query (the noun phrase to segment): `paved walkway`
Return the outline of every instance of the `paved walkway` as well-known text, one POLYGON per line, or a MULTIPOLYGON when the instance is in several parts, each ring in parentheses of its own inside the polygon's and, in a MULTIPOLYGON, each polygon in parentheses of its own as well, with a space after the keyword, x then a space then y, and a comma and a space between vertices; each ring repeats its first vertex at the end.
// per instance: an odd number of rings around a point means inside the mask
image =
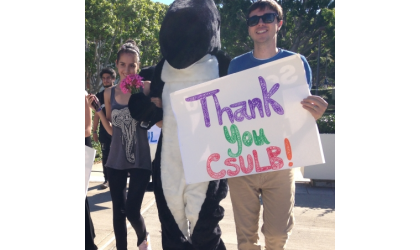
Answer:
MULTIPOLYGON (((296 168, 295 176, 296 180, 295 225, 291 237, 288 242, 287 246, 287 250, 330 250, 335 249, 335 188, 317 187, 312 187, 309 183, 310 179, 304 179, 299 168, 296 168)), ((103 181, 102 164, 95 164, 93 167, 87 196, 90 204, 92 218, 96 235, 95 242, 100 250, 115 250, 115 242, 112 224, 112 207, 110 194, 108 188, 104 190, 99 189, 100 185, 103 181)), ((142 205, 141 212, 143 216, 148 230, 151 234, 152 250, 162 250, 161 242, 160 223, 156 206, 153 192, 146 192, 142 205)), ((220 224, 222 232, 222 238, 226 244, 227 250, 237 250, 235 227, 231 202, 229 192, 228 196, 221 202, 221 206, 225 209, 225 215, 220 224)), ((136 236, 132 228, 129 226, 128 235, 128 250, 137 250, 136 245, 136 236)), ((264 238, 260 231, 261 244, 264 245, 264 238)), ((260 226, 263 220, 260 219, 260 226)))

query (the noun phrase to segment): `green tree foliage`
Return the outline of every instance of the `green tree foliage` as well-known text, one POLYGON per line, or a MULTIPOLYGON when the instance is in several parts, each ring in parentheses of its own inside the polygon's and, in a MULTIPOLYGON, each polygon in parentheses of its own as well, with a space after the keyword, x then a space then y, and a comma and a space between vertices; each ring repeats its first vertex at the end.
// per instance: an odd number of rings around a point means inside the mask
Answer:
POLYGON ((168 6, 164 4, 152 2, 151 0, 85 0, 85 34, 86 44, 85 59, 86 89, 89 85, 89 92, 95 93, 101 88, 101 81, 99 78, 99 72, 105 67, 114 67, 118 48, 129 38, 135 40, 140 49, 141 57, 141 66, 144 67, 156 64, 160 59, 160 50, 158 40, 160 25, 167 10, 168 6))
POLYGON ((328 133, 335 134, 335 114, 324 114, 321 118, 316 121, 318 127, 319 133, 328 133))
MULTIPOLYGON (((278 35, 277 46, 303 55, 307 58, 315 77, 316 73, 318 46, 318 37, 321 36, 320 71, 320 79, 324 78, 326 68, 328 78, 330 83, 334 82, 335 74, 334 68, 335 48, 335 0, 277 0, 283 9, 283 25, 278 35)), ((253 1, 249 0, 215 0, 221 16, 221 30, 222 48, 232 57, 245 53, 253 49, 253 43, 248 34, 248 29, 246 23, 246 16, 247 10, 253 1)), ((317 79, 313 79, 314 84, 317 79)))

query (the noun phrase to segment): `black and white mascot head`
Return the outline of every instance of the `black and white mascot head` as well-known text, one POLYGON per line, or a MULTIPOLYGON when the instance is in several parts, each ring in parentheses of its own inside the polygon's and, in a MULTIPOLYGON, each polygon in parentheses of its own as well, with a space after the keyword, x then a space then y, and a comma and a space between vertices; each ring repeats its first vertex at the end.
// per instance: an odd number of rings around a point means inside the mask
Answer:
POLYGON ((149 128, 158 121, 163 120, 162 131, 153 165, 153 176, 154 189, 162 230, 162 246, 164 250, 186 250, 191 249, 210 250, 217 250, 226 249, 221 237, 221 231, 218 224, 224 215, 224 209, 218 204, 227 194, 227 179, 186 185, 177 135, 177 124, 171 106, 169 94, 175 91, 218 78, 226 75, 230 60, 228 56, 220 50, 220 29, 221 21, 220 16, 213 0, 175 0, 171 5, 162 23, 159 40, 162 55, 163 59, 156 65, 151 85, 151 92, 147 98, 143 93, 132 95, 129 102, 129 108, 132 117, 147 124, 149 128), (158 108, 150 101, 150 97, 158 97, 162 99, 162 108, 158 108))

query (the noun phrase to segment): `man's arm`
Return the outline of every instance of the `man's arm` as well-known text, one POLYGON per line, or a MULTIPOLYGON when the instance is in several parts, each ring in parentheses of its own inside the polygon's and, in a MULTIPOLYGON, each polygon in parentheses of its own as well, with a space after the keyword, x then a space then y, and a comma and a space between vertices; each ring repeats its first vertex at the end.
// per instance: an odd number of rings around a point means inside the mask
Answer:
MULTIPOLYGON (((327 108, 328 104, 322 97, 314 95, 311 95, 301 101, 302 107, 310 112, 311 114, 315 119, 316 120, 322 117, 327 108)), ((308 62, 307 62, 306 58, 302 55, 301 54, 301 59, 303 62, 309 89, 310 90, 312 86, 312 72, 308 62)))

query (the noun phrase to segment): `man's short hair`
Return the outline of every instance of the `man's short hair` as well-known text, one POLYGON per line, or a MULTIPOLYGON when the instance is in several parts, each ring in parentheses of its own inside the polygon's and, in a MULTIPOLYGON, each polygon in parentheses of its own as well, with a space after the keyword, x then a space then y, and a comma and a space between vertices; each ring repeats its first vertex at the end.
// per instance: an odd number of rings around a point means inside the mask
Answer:
POLYGON ((111 68, 105 68, 101 70, 100 75, 101 80, 103 75, 104 74, 110 74, 112 78, 112 79, 116 79, 116 72, 111 68))
POLYGON ((278 14, 278 21, 282 20, 283 18, 283 13, 282 8, 276 1, 272 0, 259 0, 255 2, 248 8, 247 18, 251 17, 249 16, 251 12, 257 9, 263 10, 267 8, 268 8, 274 11, 278 14))

